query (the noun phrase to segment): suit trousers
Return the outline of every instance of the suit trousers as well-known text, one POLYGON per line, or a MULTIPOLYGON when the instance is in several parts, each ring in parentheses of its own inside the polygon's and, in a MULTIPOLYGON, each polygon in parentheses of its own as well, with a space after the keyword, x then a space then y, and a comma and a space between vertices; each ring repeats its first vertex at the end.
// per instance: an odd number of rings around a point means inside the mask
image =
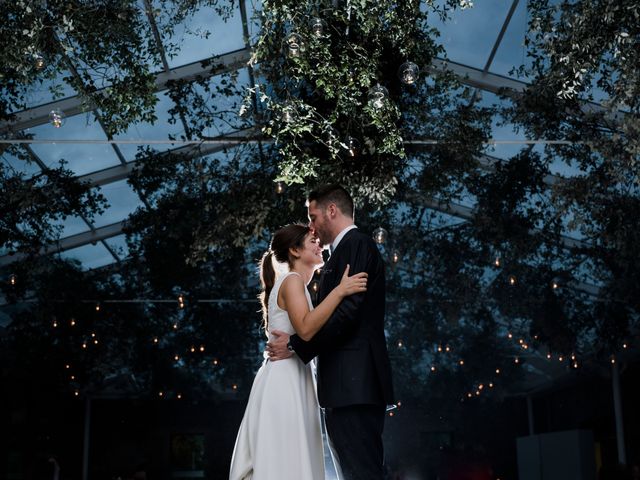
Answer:
POLYGON ((325 423, 332 452, 340 467, 344 480, 383 480, 384 476, 383 459, 384 459, 382 437, 386 410, 384 406, 372 405, 354 405, 336 408, 325 408, 325 423))

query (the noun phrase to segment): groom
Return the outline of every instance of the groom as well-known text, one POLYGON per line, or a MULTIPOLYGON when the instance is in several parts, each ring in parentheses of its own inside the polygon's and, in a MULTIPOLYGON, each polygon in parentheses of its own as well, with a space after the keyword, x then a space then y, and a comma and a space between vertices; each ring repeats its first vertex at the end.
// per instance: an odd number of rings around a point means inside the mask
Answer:
POLYGON ((348 192, 340 185, 326 185, 309 193, 307 202, 310 225, 322 245, 330 245, 331 257, 322 269, 317 303, 321 302, 339 282, 348 263, 351 274, 366 271, 368 275, 367 291, 344 299, 324 326, 310 341, 305 342, 296 335, 289 336, 283 332, 279 332, 278 338, 266 346, 272 360, 286 358, 295 352, 305 364, 317 356, 317 386, 319 403, 325 410, 325 420, 333 455, 345 480, 383 480, 383 451, 382 436, 386 406, 394 402, 390 365, 384 332, 385 296, 384 262, 372 238, 358 231, 353 221, 353 202, 348 192))

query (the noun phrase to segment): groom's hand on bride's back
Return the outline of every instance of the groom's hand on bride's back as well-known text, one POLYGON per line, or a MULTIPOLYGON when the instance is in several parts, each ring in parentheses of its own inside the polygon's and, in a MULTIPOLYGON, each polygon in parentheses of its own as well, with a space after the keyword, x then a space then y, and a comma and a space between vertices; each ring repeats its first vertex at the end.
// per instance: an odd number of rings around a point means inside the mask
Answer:
POLYGON ((266 344, 266 351, 268 356, 271 361, 275 361, 285 359, 290 357, 294 354, 287 347, 290 335, 282 331, 277 330, 273 330, 271 334, 273 338, 266 344))

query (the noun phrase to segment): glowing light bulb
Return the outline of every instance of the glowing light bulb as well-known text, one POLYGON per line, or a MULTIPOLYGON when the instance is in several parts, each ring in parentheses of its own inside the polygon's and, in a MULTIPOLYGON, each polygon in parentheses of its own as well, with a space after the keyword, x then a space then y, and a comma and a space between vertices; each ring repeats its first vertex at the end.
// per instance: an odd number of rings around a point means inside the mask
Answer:
POLYGON ((158 394, 159 397, 163 397, 164 396, 164 392, 163 391, 159 391, 158 394))
POLYGON ((235 392, 236 390, 237 392, 238 386, 237 384, 233 384, 232 387, 232 388, 235 392))
POLYGON ((438 352, 442 352, 443 350, 442 346, 440 345, 438 345, 437 350, 438 352))
POLYGON ((509 339, 512 339, 513 338, 513 334, 512 333, 508 333, 507 335, 509 339))
POLYGON ((499 368, 495 370, 496 374, 500 374, 501 372, 499 368))
POLYGON ((95 306, 95 310, 98 311, 100 311, 101 307, 100 303, 97 303, 95 306))
POLYGON ((416 83, 419 77, 419 68, 414 62, 407 61, 400 65, 398 72, 398 77, 402 83, 408 85, 412 85, 416 83))
POLYGON ((520 363, 520 359, 517 357, 515 357, 514 360, 515 363, 518 364, 520 363))
POLYGON ((15 274, 11 274, 9 278, 9 281, 10 285, 15 286, 17 283, 17 276, 15 274))
POLYGON ((290 58, 296 58, 300 56, 305 50, 305 46, 301 36, 296 33, 293 33, 287 37, 286 41, 287 49, 287 53, 290 58))
POLYGON ((87 343, 85 342, 82 343, 82 348, 85 349, 87 348, 87 343))
POLYGON ((41 54, 37 53, 35 53, 32 58, 33 62, 34 69, 38 71, 42 70, 45 67, 46 63, 44 58, 41 54))
POLYGON ((324 36, 326 26, 326 22, 322 19, 318 17, 314 17, 310 22, 310 26, 312 34, 316 37, 320 38, 324 36))
POLYGON ((217 366, 219 362, 218 359, 214 359, 213 362, 213 364, 217 366))
POLYGON ((435 366, 431 366, 431 372, 435 372, 436 371, 436 367, 435 366))
POLYGON ((177 399, 181 399, 182 398, 182 394, 180 393, 177 394, 177 399))
POLYGON ((195 352, 195 346, 191 346, 190 348, 190 352, 193 352, 191 353, 195 352))
POLYGON ((202 344, 199 348, 200 352, 204 352, 205 350, 204 344, 203 346, 202 344))
POLYGON ((158 337, 154 337, 153 339, 153 343, 156 344, 160 341, 159 340, 158 337))
POLYGON ((489 383, 489 387, 492 388, 494 387, 494 385, 491 381, 491 383, 489 383))
POLYGON ((176 323, 173 324, 173 329, 176 330, 178 329, 178 324, 176 323))
POLYGON ((368 91, 368 96, 369 104, 375 108, 379 109, 383 108, 389 95, 387 89, 381 85, 377 84, 368 91))
POLYGON ((174 354, 174 359, 176 362, 180 360, 180 358, 178 354, 176 354, 175 356, 174 354))
POLYGON ((400 259, 400 256, 398 252, 396 251, 394 251, 392 257, 393 264, 394 263, 398 263, 400 259))
POLYGON ((57 321, 55 319, 52 324, 55 329, 58 325, 57 321))
POLYGON ((458 362, 460 366, 463 366, 465 364, 464 360, 460 359, 462 360, 458 360, 460 361, 458 362))
POLYGON ((515 275, 509 275, 508 278, 508 282, 510 286, 515 286, 517 282, 517 277, 516 279, 515 275))
POLYGON ((500 267, 501 263, 501 261, 500 257, 496 257, 494 260, 494 263, 495 267, 500 267))
POLYGON ((59 128, 63 126, 65 122, 65 114, 59 109, 55 109, 49 112, 49 123, 55 128, 59 128))
POLYGON ((398 340, 397 344, 398 348, 402 348, 404 345, 402 340, 398 340))
POLYGON ((72 326, 72 327, 76 325, 76 323, 75 319, 72 318, 70 321, 70 326, 72 326))
POLYGON ((344 143, 348 156, 353 158, 357 156, 358 156, 360 147, 359 141, 350 136, 347 136, 344 143))
POLYGON ((279 195, 283 194, 285 190, 285 186, 284 182, 280 181, 278 181, 277 183, 276 181, 275 192, 279 195))
POLYGON ((374 230, 373 235, 374 241, 379 244, 383 244, 386 242, 388 234, 386 230, 382 227, 378 227, 378 228, 374 230))
POLYGON ((445 351, 447 352, 451 352, 449 351, 451 350, 449 346, 448 345, 445 347, 445 351))
POLYGON ((74 395, 77 396, 79 396, 79 392, 80 393, 77 389, 75 392, 74 390, 74 395))

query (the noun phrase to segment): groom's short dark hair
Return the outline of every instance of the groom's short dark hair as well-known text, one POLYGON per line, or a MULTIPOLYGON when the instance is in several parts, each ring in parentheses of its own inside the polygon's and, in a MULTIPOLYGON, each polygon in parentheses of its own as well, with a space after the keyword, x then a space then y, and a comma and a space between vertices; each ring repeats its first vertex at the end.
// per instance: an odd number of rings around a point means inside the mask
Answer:
POLYGON ((339 184, 331 184, 318 187, 310 192, 307 198, 307 205, 312 201, 314 201, 319 205, 325 206, 331 203, 335 203, 342 213, 348 217, 353 218, 354 212, 354 206, 353 201, 349 193, 339 184))

